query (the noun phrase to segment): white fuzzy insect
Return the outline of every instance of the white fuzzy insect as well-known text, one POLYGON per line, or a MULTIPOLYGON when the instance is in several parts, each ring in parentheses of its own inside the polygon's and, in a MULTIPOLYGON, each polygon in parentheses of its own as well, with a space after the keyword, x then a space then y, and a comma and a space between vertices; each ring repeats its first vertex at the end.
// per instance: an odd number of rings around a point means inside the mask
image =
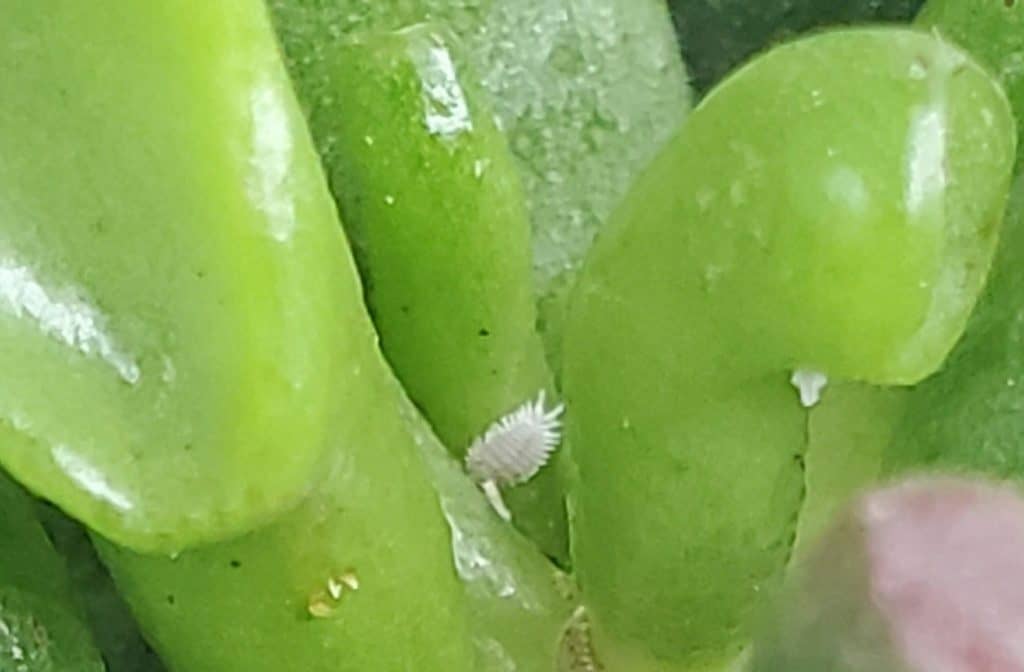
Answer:
POLYGON ((519 485, 530 480, 546 465, 561 439, 561 416, 565 409, 561 403, 550 410, 545 409, 546 398, 543 389, 535 401, 528 401, 518 408, 496 421, 479 437, 473 441, 467 453, 465 463, 470 476, 479 484, 495 509, 503 519, 510 520, 511 516, 501 497, 500 488, 519 485))

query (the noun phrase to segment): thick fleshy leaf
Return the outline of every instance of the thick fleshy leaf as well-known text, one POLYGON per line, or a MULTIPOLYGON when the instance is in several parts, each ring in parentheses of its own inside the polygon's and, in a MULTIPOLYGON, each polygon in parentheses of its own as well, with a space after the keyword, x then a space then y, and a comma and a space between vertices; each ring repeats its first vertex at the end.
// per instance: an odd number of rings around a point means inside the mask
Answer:
MULTIPOLYGON (((532 222, 535 283, 541 302, 541 325, 550 357, 558 369, 564 297, 592 240, 635 179, 684 120, 690 106, 690 93, 665 5, 653 0, 465 0, 268 0, 304 107, 314 110, 321 102, 345 97, 330 73, 328 45, 346 35, 377 30, 397 30, 422 21, 433 21, 451 30, 464 43, 470 69, 491 96, 499 122, 506 132, 523 180, 532 222)), ((330 135, 318 138, 320 153, 330 158, 332 147, 330 135)))
POLYGON ((832 519, 856 494, 876 483, 883 471, 883 459, 895 427, 905 409, 909 393, 905 388, 878 387, 859 383, 842 383, 828 387, 819 403, 809 410, 805 457, 805 495, 799 518, 793 560, 798 560, 813 546, 832 519))
MULTIPOLYGON (((426 24, 394 32, 372 33, 320 47, 320 66, 340 93, 312 101, 309 115, 314 137, 326 148, 325 163, 366 287, 367 304, 381 338, 382 349, 411 397, 455 456, 463 458, 472 441, 491 424, 552 384, 537 331, 530 256, 530 230, 519 175, 503 134, 497 129, 488 99, 475 80, 466 76, 465 62, 455 38, 436 26, 426 24)), ((568 549, 563 495, 556 475, 548 469, 519 493, 513 507, 514 522, 551 555, 565 559, 568 549)))
POLYGON ((308 492, 322 465, 334 387, 356 381, 346 359, 352 341, 367 337, 353 267, 347 260, 331 199, 260 1, 194 4, 183 0, 87 3, 71 0, 12 0, 0 12, 0 252, 0 460, 16 478, 113 540, 139 549, 169 551, 238 534, 293 506, 308 492))
MULTIPOLYGON (((1024 427, 1024 313, 1020 312, 1024 293, 1024 179, 1016 178, 1002 239, 989 282, 964 336, 941 373, 914 389, 886 454, 886 469, 899 472, 924 468, 986 473, 1002 477, 1020 478, 1024 471, 1024 451, 1020 440, 1024 427)), ((1020 65, 1024 62, 1024 4, 996 2, 935 2, 928 3, 921 16, 921 24, 962 43, 1003 80, 1020 124, 1024 110, 1024 79, 1020 65)))
POLYGON ((598 655, 608 667, 721 665, 746 645, 748 615, 777 582, 789 558, 804 488, 805 412, 787 381, 793 369, 817 370, 833 381, 851 379, 889 385, 915 383, 937 369, 959 336, 982 287, 995 245, 1014 158, 1014 121, 1004 93, 984 69, 956 48, 923 32, 877 28, 826 33, 775 49, 739 71, 709 95, 631 194, 591 253, 571 305, 564 376, 570 444, 580 472, 574 495, 574 552, 586 603, 593 614, 598 655))
POLYGON ((99 541, 100 553, 158 651, 171 668, 202 672, 267 672, 289 669, 329 672, 414 669, 418 671, 479 670, 483 672, 542 669, 552 664, 561 629, 573 607, 570 597, 562 594, 564 579, 536 549, 496 517, 409 404, 380 361, 364 360, 362 397, 338 415, 335 436, 338 461, 325 482, 302 506, 265 528, 240 539, 183 553, 176 559, 141 556, 99 541), (433 530, 442 510, 451 536, 439 539, 433 530), (437 491, 426 491, 418 480, 425 465, 437 491))

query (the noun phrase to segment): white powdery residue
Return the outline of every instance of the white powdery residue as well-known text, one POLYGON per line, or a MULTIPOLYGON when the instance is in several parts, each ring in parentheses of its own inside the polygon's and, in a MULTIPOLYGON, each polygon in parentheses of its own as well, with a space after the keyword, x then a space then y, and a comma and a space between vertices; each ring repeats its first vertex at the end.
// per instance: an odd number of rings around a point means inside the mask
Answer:
POLYGON ((806 408, 810 408, 818 404, 821 398, 821 394, 828 383, 828 379, 826 375, 817 371, 807 370, 796 370, 792 375, 790 379, 791 384, 798 390, 801 404, 806 408))
POLYGON ((448 50, 440 46, 429 48, 425 59, 419 66, 424 102, 426 107, 424 121, 427 130, 432 134, 446 138, 450 138, 473 130, 473 124, 465 94, 459 82, 453 61, 448 50))
POLYGON ((33 320, 45 335, 88 356, 97 357, 114 368, 122 380, 131 385, 137 384, 142 376, 139 367, 131 356, 117 348, 105 331, 106 321, 102 314, 72 291, 48 290, 35 276, 30 268, 5 260, 0 262, 0 307, 20 319, 28 318, 33 320))
POLYGON ((63 445, 57 445, 52 452, 53 457, 57 465, 78 485, 84 490, 98 499, 105 501, 121 511, 129 511, 134 508, 134 504, 129 497, 112 486, 101 471, 82 457, 63 445))
MULTIPOLYGON (((460 578, 466 583, 481 582, 487 585, 492 593, 503 599, 509 599, 518 595, 516 580, 510 570, 502 564, 493 562, 488 556, 488 541, 462 529, 457 520, 445 513, 452 535, 452 551, 456 570, 460 578)), ((524 605, 528 608, 534 608, 532 602, 524 605)))
POLYGON ((252 171, 248 185, 248 191, 258 207, 269 219, 271 235, 280 242, 287 242, 294 233, 297 221, 293 196, 289 187, 289 175, 291 170, 293 153, 293 141, 286 102, 279 86, 272 82, 268 82, 254 88, 250 101, 250 111, 252 119, 252 148, 250 163, 252 171))
POLYGON ((907 210, 913 214, 919 212, 931 199, 944 191, 947 182, 945 168, 947 148, 946 120, 943 108, 935 105, 920 110, 913 120, 909 138, 907 176, 905 199, 907 210))

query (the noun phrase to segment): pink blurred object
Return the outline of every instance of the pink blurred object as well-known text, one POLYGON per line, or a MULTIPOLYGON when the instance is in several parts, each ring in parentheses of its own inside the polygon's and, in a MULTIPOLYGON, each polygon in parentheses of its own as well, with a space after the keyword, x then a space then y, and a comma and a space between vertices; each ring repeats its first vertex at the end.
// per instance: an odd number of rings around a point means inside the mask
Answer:
POLYGON ((755 648, 754 671, 768 672, 1024 672, 1024 500, 1016 490, 986 482, 951 479, 919 479, 863 495, 840 518, 805 563, 797 567, 774 621, 755 648))

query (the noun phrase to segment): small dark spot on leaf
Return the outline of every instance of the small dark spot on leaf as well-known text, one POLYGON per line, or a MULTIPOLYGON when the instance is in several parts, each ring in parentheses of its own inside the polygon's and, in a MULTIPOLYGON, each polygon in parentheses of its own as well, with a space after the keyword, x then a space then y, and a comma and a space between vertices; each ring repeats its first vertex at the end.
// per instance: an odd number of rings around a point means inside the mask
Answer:
POLYGON ((206 271, 202 270, 197 270, 195 273, 196 277, 200 279, 203 279, 207 276, 206 271))
POLYGON ((183 449, 187 452, 191 451, 193 449, 193 445, 192 443, 188 443, 184 445, 183 449))
POLYGON ((497 376, 498 374, 498 370, 496 369, 492 369, 491 368, 490 373, 493 376, 497 376))
POLYGON ((1010 8, 1014 7, 1015 3, 1015 0, 1004 0, 1004 3, 1005 7, 1010 8))
POLYGON ((805 458, 803 454, 797 454, 793 456, 795 462, 802 471, 806 468, 805 462, 805 458))
POLYGON ((400 311, 404 314, 409 314, 410 312, 410 307, 407 305, 404 305, 400 306, 400 311))
POLYGON ((230 560, 230 565, 233 569, 237 569, 241 567, 242 565, 241 561, 237 560, 230 560))
POLYGON ((166 600, 169 605, 174 606, 176 602, 175 596, 173 595, 167 595, 166 600))
POLYGON ((105 231, 105 223, 102 217, 95 220, 93 225, 94 231, 98 234, 103 234, 105 231))
POLYGON ((482 337, 486 337, 490 336, 490 331, 486 328, 481 328, 478 333, 482 337))

